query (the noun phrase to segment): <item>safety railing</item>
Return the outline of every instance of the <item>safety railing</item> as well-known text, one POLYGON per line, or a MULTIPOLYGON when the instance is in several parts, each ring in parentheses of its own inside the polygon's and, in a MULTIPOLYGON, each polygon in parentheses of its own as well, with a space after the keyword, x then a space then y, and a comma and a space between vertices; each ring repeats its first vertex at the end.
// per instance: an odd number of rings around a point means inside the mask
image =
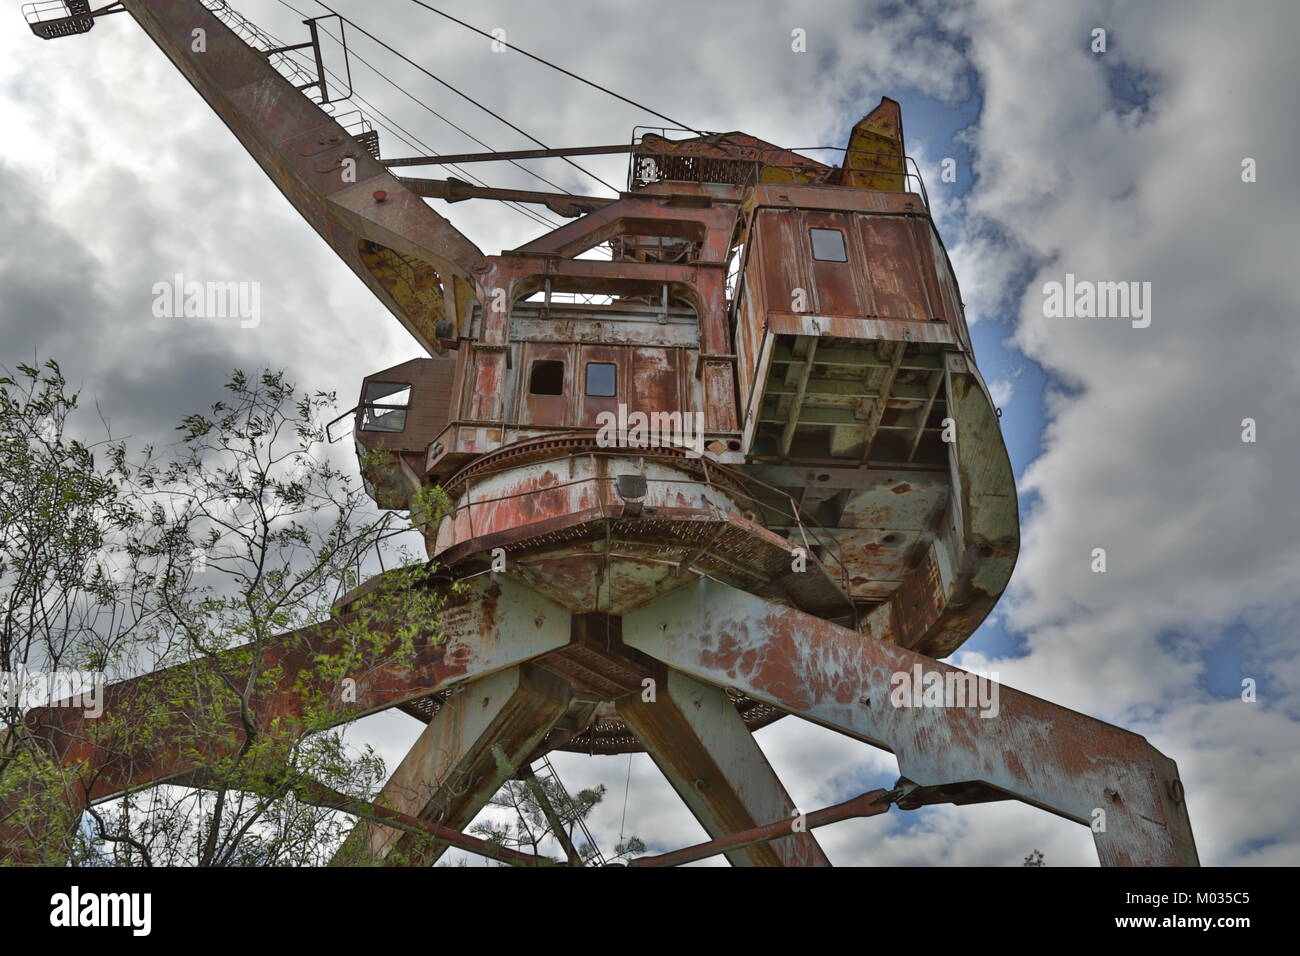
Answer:
POLYGON ((310 97, 319 107, 332 114, 331 104, 351 97, 353 92, 344 21, 341 16, 334 14, 304 20, 310 35, 310 40, 296 44, 286 44, 238 12, 225 0, 202 0, 203 5, 249 47, 265 55, 269 64, 305 95, 308 90, 316 89, 316 97, 310 97), (323 59, 317 22, 323 19, 337 19, 339 23, 339 43, 343 50, 345 75, 340 77, 326 70, 323 59), (300 51, 310 51, 313 62, 314 70, 291 54, 300 51), (330 76, 343 82, 344 89, 332 93, 329 83, 330 76))
MULTIPOLYGON (((691 131, 639 126, 634 131, 628 177, 628 191, 663 181, 679 181, 744 186, 758 185, 766 168, 787 170, 795 182, 819 172, 816 166, 793 163, 772 163, 757 157, 702 156, 677 150, 670 151, 658 149, 644 141, 645 134, 654 133, 667 140, 669 132, 686 133, 691 131)), ((885 153, 840 147, 797 147, 789 151, 833 151, 853 156, 855 164, 851 172, 901 177, 904 190, 919 195, 928 209, 928 193, 918 165, 911 156, 900 157, 895 153, 885 153)), ((762 152, 764 148, 746 145, 743 149, 750 152, 762 152)), ((716 144, 722 149, 728 145, 723 139, 716 144)))
POLYGON ((92 29, 96 18, 113 13, 125 12, 120 2, 111 2, 92 10, 89 0, 36 0, 36 2, 25 3, 21 9, 25 19, 34 34, 43 39, 56 39, 85 33, 92 29))

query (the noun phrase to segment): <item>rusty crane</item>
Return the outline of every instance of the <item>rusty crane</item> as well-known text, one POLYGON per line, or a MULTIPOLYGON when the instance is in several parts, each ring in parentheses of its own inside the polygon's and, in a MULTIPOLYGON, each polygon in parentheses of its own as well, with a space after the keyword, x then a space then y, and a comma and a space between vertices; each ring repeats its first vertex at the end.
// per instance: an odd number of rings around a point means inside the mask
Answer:
MULTIPOLYGON (((414 858, 428 864, 449 844, 476 847, 462 831, 505 780, 553 750, 649 754, 713 840, 639 863, 677 863, 723 852, 733 864, 826 865, 812 829, 832 821, 931 804, 1017 799, 1088 826, 1104 808, 1108 825, 1091 829, 1103 864, 1194 864, 1198 861, 1176 766, 1138 735, 1002 686, 996 720, 967 707, 891 706, 898 674, 934 675, 940 682, 983 681, 936 660, 955 651, 995 605, 1019 551, 1017 492, 994 406, 976 365, 955 277, 904 144, 899 105, 886 98, 852 129, 838 165, 820 162, 740 132, 644 131, 623 145, 383 159, 375 132, 342 124, 331 113, 317 17, 300 45, 272 47, 223 1, 123 0, 94 9, 84 0, 30 5, 31 29, 46 39, 87 32, 105 14, 127 11, 209 104, 299 212, 426 351, 365 378, 353 418, 368 489, 382 508, 406 509, 422 488, 444 488, 451 509, 423 528, 429 556, 467 583, 447 607, 444 644, 424 649, 418 667, 375 675, 337 714, 338 723, 395 706, 428 725, 340 852, 382 859, 427 833, 443 840, 414 858), (894 753, 901 776, 896 786, 789 822, 793 803, 755 741, 752 731, 792 714, 894 753), (414 166, 629 153, 629 180, 616 199, 518 190, 396 175, 414 166), (501 255, 485 255, 423 198, 534 203, 572 221, 501 255), (290 70, 289 49, 309 54, 290 70)), ((86 799, 101 800, 194 770, 165 755, 137 755, 127 766, 102 769, 86 799)), ((286 668, 330 644, 330 621, 270 650, 286 668)), ((263 714, 294 715, 293 689, 257 701, 263 714)))

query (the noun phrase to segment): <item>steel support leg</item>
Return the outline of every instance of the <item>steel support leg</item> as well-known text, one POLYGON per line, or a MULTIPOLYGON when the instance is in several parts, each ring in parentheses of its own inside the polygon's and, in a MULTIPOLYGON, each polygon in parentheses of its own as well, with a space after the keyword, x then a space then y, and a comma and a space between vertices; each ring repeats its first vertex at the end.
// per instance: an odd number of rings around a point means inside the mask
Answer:
MULTIPOLYGON (((791 819, 795 806, 730 699, 723 691, 670 669, 656 678, 655 701, 645 701, 639 693, 617 701, 617 710, 707 833, 716 839, 782 819, 791 819)), ((830 866, 829 862, 811 832, 800 832, 786 839, 727 850, 726 857, 734 865, 830 866)))
POLYGON ((703 578, 624 617, 623 640, 629 646, 712 684, 729 687, 896 754, 902 776, 917 787, 899 805, 1015 798, 1092 827, 1102 865, 1197 865, 1198 860, 1176 765, 1138 735, 990 681, 979 684, 966 671, 703 578), (898 706, 902 676, 974 688, 997 706, 898 706))
MULTIPOLYGON (((434 716, 374 802, 417 819, 430 820, 459 831, 466 827, 564 714, 571 694, 568 684, 536 668, 515 667, 471 683, 446 701, 434 716)), ((332 865, 432 865, 448 847, 374 822, 359 822, 332 861, 332 865)))
MULTIPOLYGON (((258 691, 249 702, 250 716, 258 728, 297 726, 307 709, 327 700, 332 724, 344 723, 430 693, 516 665, 568 644, 571 628, 570 612, 511 580, 482 577, 449 596, 440 616, 441 639, 417 644, 414 661, 395 653, 400 641, 357 649, 357 638, 348 632, 351 614, 275 637, 260 649, 259 672, 282 675, 274 685, 258 691), (324 655, 356 662, 347 671, 355 686, 351 694, 326 683, 315 661, 324 655)), ((252 668, 247 648, 235 648, 214 664, 181 665, 106 687, 102 718, 87 717, 81 709, 56 706, 36 709, 27 715, 23 731, 67 771, 66 794, 80 807, 110 799, 129 789, 170 781, 184 784, 205 766, 234 754, 244 737, 238 709, 233 701, 219 705, 205 700, 198 709, 185 706, 188 667, 220 666, 245 679, 252 668), (165 731, 155 725, 160 718, 170 721, 165 731)), ((32 836, 12 826, 13 808, 0 803, 0 858, 31 855, 32 836)), ((16 807, 28 793, 21 781, 8 800, 16 807)))

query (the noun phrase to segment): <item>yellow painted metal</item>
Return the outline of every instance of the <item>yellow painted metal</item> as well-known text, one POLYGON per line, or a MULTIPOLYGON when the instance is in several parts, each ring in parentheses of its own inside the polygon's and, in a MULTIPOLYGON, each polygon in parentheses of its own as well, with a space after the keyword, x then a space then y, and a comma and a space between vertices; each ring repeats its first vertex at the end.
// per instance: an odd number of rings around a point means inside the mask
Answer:
POLYGON ((766 184, 814 184, 820 182, 823 178, 821 172, 815 168, 803 169, 790 166, 764 166, 760 172, 759 182, 766 184))
POLYGON ((901 192, 906 191, 905 154, 900 105, 895 101, 883 96, 881 103, 858 123, 851 132, 843 168, 842 185, 857 188, 901 192))
POLYGON ((364 240, 359 243, 359 255, 362 263, 375 277, 413 324, 429 340, 436 340, 436 322, 445 319, 456 319, 455 314, 447 315, 441 278, 430 263, 409 257, 377 243, 364 240))

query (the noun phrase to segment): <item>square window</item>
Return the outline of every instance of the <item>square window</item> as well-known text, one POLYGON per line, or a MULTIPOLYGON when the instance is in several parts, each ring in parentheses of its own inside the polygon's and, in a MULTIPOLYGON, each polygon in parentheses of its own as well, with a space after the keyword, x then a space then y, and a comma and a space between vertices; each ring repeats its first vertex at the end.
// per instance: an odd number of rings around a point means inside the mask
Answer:
POLYGON ((371 382, 366 384, 360 427, 362 431, 402 432, 405 428, 407 412, 411 398, 411 387, 408 383, 371 382))
POLYGON ((586 364, 586 382, 585 395, 596 397, 612 397, 617 394, 616 365, 612 363, 593 363, 586 364))
POLYGON ((411 388, 409 384, 385 382, 371 382, 366 385, 365 396, 365 404, 372 404, 377 403, 385 405, 404 406, 409 405, 411 388))
POLYGON ((529 393, 537 395, 562 395, 564 391, 564 362, 555 360, 541 360, 533 362, 529 384, 529 393))
POLYGON ((366 406, 363 414, 361 430, 366 431, 393 432, 402 432, 405 428, 407 409, 389 409, 372 406, 366 406))
POLYGON ((836 229, 811 228, 810 231, 813 259, 821 261, 848 262, 843 231, 836 229))

